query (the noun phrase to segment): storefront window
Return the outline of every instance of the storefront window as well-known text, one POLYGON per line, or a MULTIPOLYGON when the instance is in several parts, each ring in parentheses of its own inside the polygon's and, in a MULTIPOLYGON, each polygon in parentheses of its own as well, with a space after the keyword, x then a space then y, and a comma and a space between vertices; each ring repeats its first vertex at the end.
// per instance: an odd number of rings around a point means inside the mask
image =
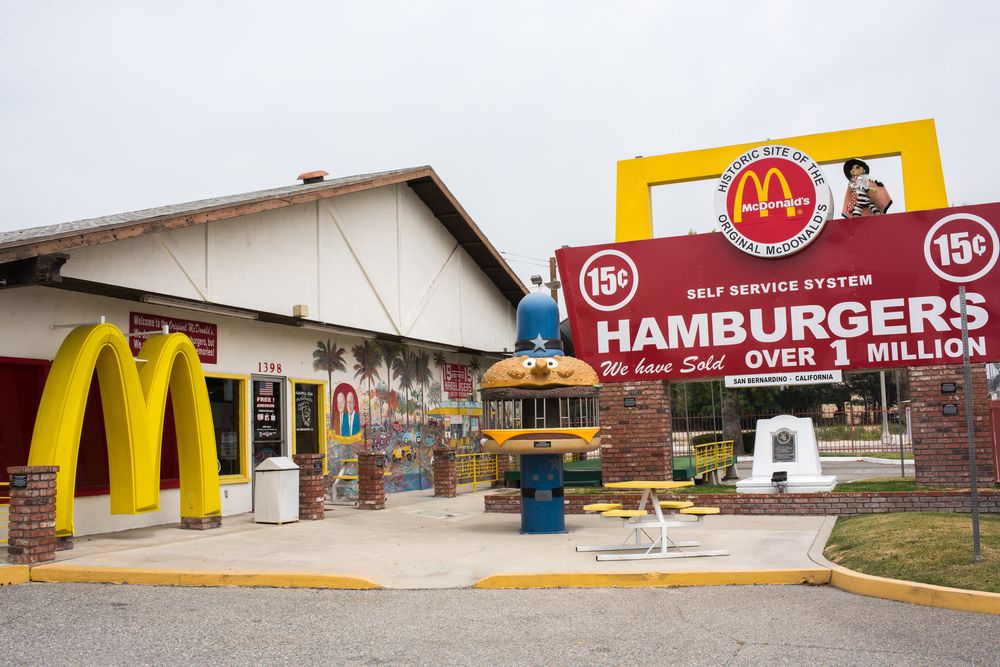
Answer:
POLYGON ((220 476, 235 475, 245 475, 241 461, 244 449, 241 436, 243 420, 245 380, 241 379, 214 377, 206 377, 206 381, 213 417, 220 476))
POLYGON ((325 427, 326 417, 324 411, 325 403, 323 385, 320 383, 293 381, 294 399, 294 452, 299 453, 325 453, 325 446, 326 438, 325 427))

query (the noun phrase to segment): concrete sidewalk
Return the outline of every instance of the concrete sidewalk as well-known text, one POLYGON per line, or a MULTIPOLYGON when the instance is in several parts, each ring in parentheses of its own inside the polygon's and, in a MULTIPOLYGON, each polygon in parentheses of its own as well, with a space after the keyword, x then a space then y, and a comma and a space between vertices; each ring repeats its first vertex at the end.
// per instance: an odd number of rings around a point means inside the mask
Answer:
MULTIPOLYGON (((823 517, 709 516, 702 527, 671 529, 672 539, 701 541, 700 549, 728 549, 730 556, 623 562, 596 562, 594 553, 576 553, 575 545, 618 544, 630 534, 619 521, 588 515, 567 515, 567 533, 559 535, 520 535, 520 515, 483 513, 483 493, 465 493, 454 499, 435 498, 426 490, 391 495, 384 511, 361 511, 348 506, 328 509, 325 520, 276 525, 254 524, 252 514, 224 518, 222 528, 203 532, 182 530, 175 525, 76 538, 74 550, 58 552, 56 564, 34 567, 32 580, 65 580, 166 582, 169 577, 198 574, 201 585, 256 582, 260 585, 279 585, 284 575, 300 577, 300 586, 324 577, 359 585, 414 589, 464 587, 495 584, 516 585, 517 578, 504 575, 552 575, 556 585, 572 585, 595 574, 622 586, 637 575, 646 582, 667 575, 689 573, 687 583, 781 583, 786 580, 816 582, 817 572, 829 573, 808 556, 825 521, 823 517), (131 577, 101 577, 113 570, 129 571, 131 577), (771 581, 765 573, 784 570, 785 578, 771 581), (763 576, 735 575, 764 572, 763 576)), ((532 586, 547 581, 534 576, 532 586)))

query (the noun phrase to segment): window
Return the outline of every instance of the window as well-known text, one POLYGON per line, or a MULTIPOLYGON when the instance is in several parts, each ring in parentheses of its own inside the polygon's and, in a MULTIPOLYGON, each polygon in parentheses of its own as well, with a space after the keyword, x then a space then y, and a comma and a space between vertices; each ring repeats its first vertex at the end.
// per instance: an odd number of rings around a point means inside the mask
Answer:
MULTIPOLYGON (((293 453, 313 453, 326 454, 326 419, 324 389, 324 384, 320 382, 293 380, 294 421, 293 444, 293 453)), ((326 463, 324 455, 324 472, 326 472, 326 463)))
POLYGON ((238 478, 243 482, 247 477, 245 447, 245 429, 246 379, 238 376, 205 376, 213 418, 220 477, 238 478))

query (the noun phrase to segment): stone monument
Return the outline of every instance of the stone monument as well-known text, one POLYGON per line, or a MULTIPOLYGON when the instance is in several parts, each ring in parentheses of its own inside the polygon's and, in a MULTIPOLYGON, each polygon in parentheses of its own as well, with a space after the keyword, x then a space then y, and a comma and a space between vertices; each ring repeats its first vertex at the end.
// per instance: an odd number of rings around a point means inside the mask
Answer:
POLYGON ((741 493, 769 493, 777 491, 796 492, 816 492, 831 491, 836 483, 836 476, 823 476, 812 419, 781 415, 773 418, 758 420, 755 439, 754 458, 751 478, 737 482, 737 491, 741 493))

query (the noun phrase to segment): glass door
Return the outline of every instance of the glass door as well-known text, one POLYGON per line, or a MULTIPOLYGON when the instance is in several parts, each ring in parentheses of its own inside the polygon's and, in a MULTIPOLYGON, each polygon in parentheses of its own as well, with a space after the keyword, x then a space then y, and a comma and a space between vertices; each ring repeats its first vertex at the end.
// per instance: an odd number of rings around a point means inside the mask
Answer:
POLYGON ((269 457, 285 456, 286 452, 284 420, 284 378, 254 377, 252 381, 252 411, 253 469, 269 457))

